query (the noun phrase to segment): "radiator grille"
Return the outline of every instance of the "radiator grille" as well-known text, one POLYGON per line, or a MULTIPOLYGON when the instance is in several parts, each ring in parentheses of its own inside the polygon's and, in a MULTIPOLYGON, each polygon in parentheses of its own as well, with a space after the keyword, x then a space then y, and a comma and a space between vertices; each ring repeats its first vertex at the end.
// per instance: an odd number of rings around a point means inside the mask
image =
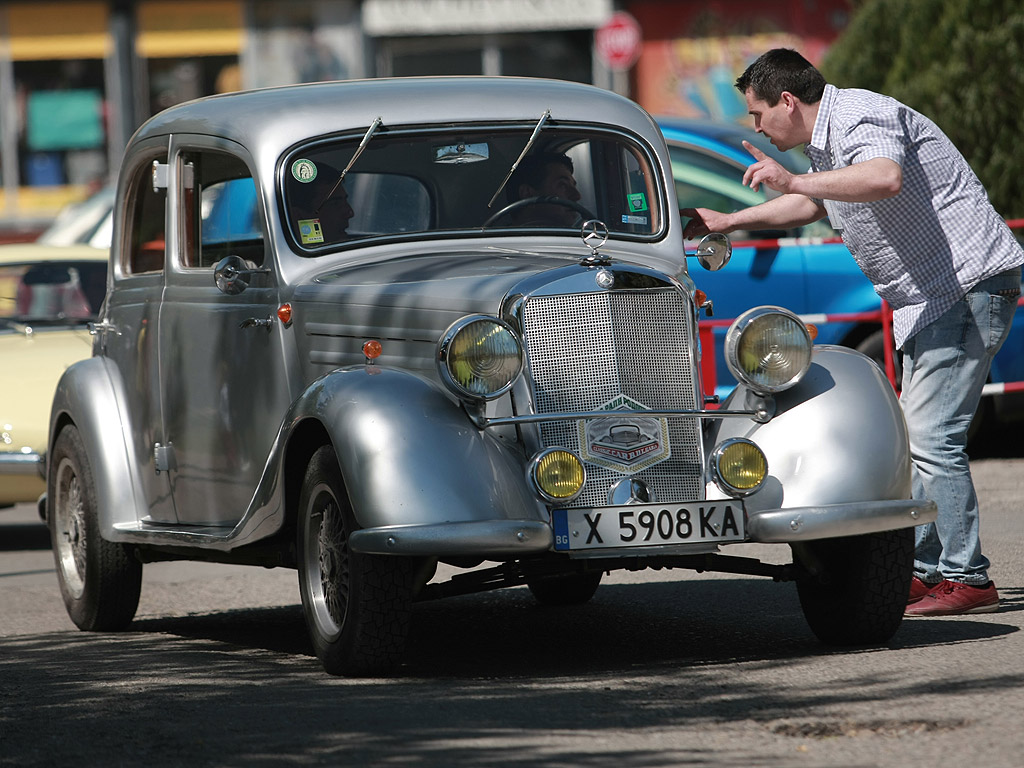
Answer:
MULTIPOLYGON (((524 338, 537 413, 597 410, 622 394, 651 409, 698 408, 697 395, 689 349, 692 319, 682 296, 672 288, 531 297, 523 307, 524 338)), ((578 507, 604 506, 610 486, 624 477, 634 476, 644 481, 661 502, 703 499, 704 485, 697 419, 676 418, 668 420, 671 457, 638 472, 620 471, 589 463, 586 490, 569 506, 578 507)), ((559 446, 581 451, 578 422, 554 422, 541 425, 541 438, 544 446, 559 446)))

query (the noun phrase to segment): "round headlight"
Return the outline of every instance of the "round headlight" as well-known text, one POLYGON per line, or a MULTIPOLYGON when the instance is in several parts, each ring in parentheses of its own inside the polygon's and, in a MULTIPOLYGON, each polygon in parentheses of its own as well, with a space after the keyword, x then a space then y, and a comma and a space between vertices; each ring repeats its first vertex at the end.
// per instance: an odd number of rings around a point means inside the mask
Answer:
POLYGON ((577 496, 583 488, 586 478, 585 468, 580 458, 571 452, 560 448, 550 448, 536 455, 530 463, 530 477, 541 496, 548 501, 556 503, 567 503, 577 496))
POLYGON ((748 311, 735 320, 727 332, 725 343, 725 354, 727 365, 735 378, 757 392, 768 394, 780 392, 796 384, 806 372, 811 362, 812 342, 806 326, 795 314, 778 307, 760 307, 748 311))
POLYGON ((760 488, 767 476, 768 468, 766 457, 757 445, 743 437, 724 441, 716 447, 711 456, 712 477, 722 491, 732 496, 743 496, 751 493, 760 488))
POLYGON ((509 326, 496 318, 480 315, 460 319, 446 331, 439 342, 437 364, 442 380, 460 397, 475 399, 492 399, 506 392, 521 372, 523 353, 519 340, 509 326))

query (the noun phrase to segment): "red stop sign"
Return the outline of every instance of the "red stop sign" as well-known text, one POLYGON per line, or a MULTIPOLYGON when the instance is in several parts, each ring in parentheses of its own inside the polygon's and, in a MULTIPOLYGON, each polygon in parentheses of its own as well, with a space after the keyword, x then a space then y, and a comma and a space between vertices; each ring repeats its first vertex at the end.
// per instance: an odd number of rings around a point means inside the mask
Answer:
POLYGON ((598 56, 611 70, 623 70, 631 68, 640 56, 642 36, 640 25, 634 17, 628 13, 619 11, 613 14, 608 22, 595 31, 595 46, 598 56))

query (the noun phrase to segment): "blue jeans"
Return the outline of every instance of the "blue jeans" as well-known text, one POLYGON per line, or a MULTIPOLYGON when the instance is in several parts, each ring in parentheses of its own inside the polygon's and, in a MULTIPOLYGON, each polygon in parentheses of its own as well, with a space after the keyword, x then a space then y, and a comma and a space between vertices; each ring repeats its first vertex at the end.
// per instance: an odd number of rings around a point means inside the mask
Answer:
POLYGON ((934 500, 938 508, 937 522, 916 528, 915 576, 930 584, 946 579, 977 586, 987 584, 989 561, 981 552, 978 503, 965 450, 968 428, 978 406, 992 361, 1009 332, 1021 285, 1021 269, 1017 267, 982 281, 934 322, 910 338, 904 345, 901 403, 908 426, 913 464, 913 498, 934 500))

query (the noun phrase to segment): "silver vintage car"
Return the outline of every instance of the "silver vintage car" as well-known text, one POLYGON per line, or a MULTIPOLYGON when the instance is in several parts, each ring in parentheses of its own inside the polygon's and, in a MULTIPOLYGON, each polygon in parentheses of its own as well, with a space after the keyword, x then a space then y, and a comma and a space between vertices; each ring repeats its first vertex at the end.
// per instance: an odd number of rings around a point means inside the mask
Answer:
MULTIPOLYGON (((657 126, 636 103, 580 83, 508 78, 417 78, 304 85, 211 97, 171 108, 145 123, 127 147, 117 189, 107 296, 93 333, 93 356, 70 367, 57 386, 49 430, 47 510, 63 599, 75 624, 86 630, 124 629, 136 612, 144 563, 182 559, 295 568, 313 646, 328 673, 378 675, 399 664, 416 601, 524 584, 543 605, 585 603, 605 573, 617 569, 678 568, 748 574, 795 582, 810 628, 826 644, 868 644, 888 641, 900 624, 910 581, 914 525, 934 519, 933 503, 910 500, 910 461, 905 425, 891 387, 871 360, 848 349, 813 345, 813 331, 783 307, 755 307, 733 323, 726 356, 740 387, 722 404, 703 393, 697 317, 712 306, 688 272, 668 152, 657 126), (731 546, 751 542, 781 544, 786 565, 728 553, 731 546)), ((711 235, 693 255, 709 268, 722 267, 730 253, 727 238, 711 235)))

